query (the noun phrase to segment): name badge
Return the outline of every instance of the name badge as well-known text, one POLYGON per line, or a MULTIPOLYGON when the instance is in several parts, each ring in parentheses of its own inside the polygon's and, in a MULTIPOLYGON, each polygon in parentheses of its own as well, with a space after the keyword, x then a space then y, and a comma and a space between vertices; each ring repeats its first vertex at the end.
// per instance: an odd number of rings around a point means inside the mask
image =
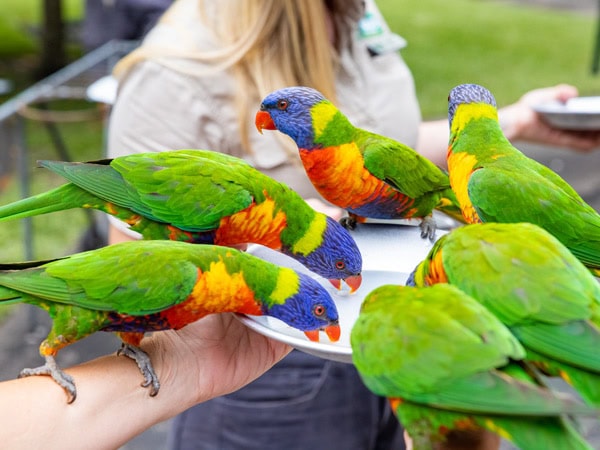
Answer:
POLYGON ((397 51, 407 46, 406 40, 399 35, 391 31, 379 11, 375 6, 372 0, 367 0, 365 3, 365 13, 358 23, 358 29, 359 39, 363 40, 372 53, 378 55, 397 51))

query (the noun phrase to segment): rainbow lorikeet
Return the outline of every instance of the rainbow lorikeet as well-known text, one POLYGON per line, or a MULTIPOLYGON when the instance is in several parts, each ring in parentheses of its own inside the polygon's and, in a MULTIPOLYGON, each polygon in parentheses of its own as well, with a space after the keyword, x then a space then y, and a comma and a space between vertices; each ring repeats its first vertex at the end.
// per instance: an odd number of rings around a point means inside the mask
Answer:
POLYGON ((409 279, 408 285, 427 286, 439 283, 448 283, 461 289, 495 314, 497 318, 509 328, 527 350, 527 359, 548 375, 559 376, 572 385, 587 402, 600 408, 600 284, 579 260, 553 236, 538 226, 528 223, 503 224, 497 223, 468 225, 458 228, 443 236, 436 242, 423 262, 419 264, 409 279))
POLYGON ((389 285, 380 286, 367 295, 362 304, 359 316, 351 331, 352 359, 365 385, 375 394, 388 398, 401 423, 412 438, 415 450, 433 450, 435 444, 446 440, 450 433, 481 429, 486 429, 512 442, 522 449, 540 450, 592 449, 563 414, 598 414, 595 410, 570 398, 560 397, 538 385, 519 364, 526 352, 519 342, 495 316, 478 302, 454 286, 443 284, 424 288, 389 285))
POLYGON ((361 282, 362 257, 356 243, 347 231, 334 220, 314 210, 293 190, 258 171, 239 158, 207 150, 181 150, 169 152, 135 154, 102 161, 83 163, 41 161, 40 165, 63 176, 71 182, 50 191, 0 207, 0 220, 8 220, 75 208, 91 208, 103 211, 122 220, 146 239, 163 239, 228 246, 250 243, 257 243, 282 252, 297 260, 310 270, 328 279, 337 287, 341 287, 341 280, 345 280, 352 291, 357 289, 361 282))
POLYGON ((400 219, 417 218, 421 219, 422 236, 433 240, 436 226, 431 211, 437 209, 459 220, 463 220, 458 202, 451 189, 447 174, 431 162, 406 145, 386 137, 353 126, 345 115, 319 92, 308 87, 290 87, 273 92, 264 98, 255 121, 258 130, 277 130, 291 137, 297 145, 306 173, 317 190, 326 200, 348 212, 349 216, 342 221, 350 229, 367 218, 384 219, 400 219))
POLYGON ((600 215, 580 197, 568 183, 552 170, 528 157, 512 145, 504 135, 499 123, 495 99, 487 89, 475 84, 464 84, 454 88, 449 94, 449 108, 450 138, 447 158, 451 185, 458 199, 465 218, 469 223, 484 222, 530 222, 538 225, 550 232, 572 251, 595 275, 600 276, 600 215))
POLYGON ((326 289, 311 277, 270 263, 246 253, 226 247, 160 240, 152 241, 141 240, 117 244, 51 261, 0 265, 0 305, 21 302, 35 305, 47 311, 53 320, 52 330, 40 346, 40 353, 46 360, 45 365, 35 369, 23 369, 21 376, 48 374, 67 392, 70 403, 76 398, 75 381, 58 367, 54 358, 60 349, 97 331, 116 332, 124 343, 120 352, 134 359, 140 368, 152 396, 157 394, 160 384, 148 356, 139 346, 145 332, 178 329, 209 314, 224 312, 234 312, 252 315, 270 315, 303 332, 313 341, 319 341, 319 330, 323 329, 332 341, 339 340, 340 330, 336 306, 326 289))

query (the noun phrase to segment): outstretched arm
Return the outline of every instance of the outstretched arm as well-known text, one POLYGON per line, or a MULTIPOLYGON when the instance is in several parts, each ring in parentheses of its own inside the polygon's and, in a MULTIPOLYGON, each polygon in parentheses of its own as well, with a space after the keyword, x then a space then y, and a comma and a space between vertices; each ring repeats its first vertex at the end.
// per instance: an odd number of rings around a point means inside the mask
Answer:
POLYGON ((258 377, 292 350, 289 346, 269 339, 250 330, 231 314, 217 314, 207 317, 180 330, 159 332, 143 340, 142 347, 150 356, 162 385, 157 397, 150 397, 147 389, 140 387, 141 379, 139 370, 131 359, 114 355, 102 357, 66 370, 77 382, 78 396, 74 403, 68 405, 64 391, 49 377, 35 376, 0 383, 0 423, 0 440, 6 448, 57 448, 62 446, 104 448, 108 449, 117 448, 148 428, 180 413, 198 403, 235 391, 258 377))

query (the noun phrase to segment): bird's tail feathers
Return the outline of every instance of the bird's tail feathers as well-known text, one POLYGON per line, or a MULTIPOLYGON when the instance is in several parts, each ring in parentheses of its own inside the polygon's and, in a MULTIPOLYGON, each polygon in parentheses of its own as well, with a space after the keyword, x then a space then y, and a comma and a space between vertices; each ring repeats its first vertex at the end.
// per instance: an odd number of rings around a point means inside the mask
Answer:
POLYGON ((0 221, 17 219, 50 213, 65 210, 76 208, 96 208, 100 206, 98 198, 71 183, 68 183, 59 187, 49 191, 8 204, 0 207, 0 221))
POLYGON ((593 450, 593 448, 581 434, 573 422, 563 417, 534 417, 530 418, 498 417, 491 417, 482 419, 482 426, 510 441, 522 450, 535 450, 539 449, 552 450, 593 450))
POLYGON ((457 431, 472 432, 478 429, 486 429, 511 442, 523 450, 593 450, 591 446, 580 433, 576 426, 567 418, 556 416, 504 416, 481 414, 468 414, 435 408, 403 400, 392 406, 400 421, 405 427, 411 437, 416 448, 434 448, 433 443, 445 439, 449 430, 457 431))
POLYGON ((20 293, 12 289, 0 286, 0 308, 12 304, 21 303, 23 300, 20 293))
POLYGON ((563 363, 559 361, 545 357, 528 349, 528 357, 534 361, 533 363, 546 377, 557 377, 561 378, 572 387, 583 400, 589 405, 600 409, 600 373, 587 370, 563 363))

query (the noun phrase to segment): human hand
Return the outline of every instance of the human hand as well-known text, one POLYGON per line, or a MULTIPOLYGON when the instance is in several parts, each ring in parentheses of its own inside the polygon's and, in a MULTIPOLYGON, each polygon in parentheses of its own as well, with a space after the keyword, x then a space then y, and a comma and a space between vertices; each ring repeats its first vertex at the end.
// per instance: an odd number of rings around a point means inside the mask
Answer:
POLYGON ((170 330, 156 333, 142 342, 142 346, 152 359, 163 387, 180 391, 188 404, 183 410, 198 403, 233 392, 257 378, 291 351, 291 347, 283 343, 270 339, 251 330, 234 317, 232 313, 222 313, 207 316, 177 331, 170 330))
POLYGON ((557 147, 566 147, 578 151, 587 152, 600 147, 600 131, 574 130, 573 131, 557 129, 544 122, 542 118, 532 107, 538 104, 552 100, 564 102, 571 98, 578 96, 578 90, 573 86, 562 83, 553 87, 536 89, 526 93, 515 103, 499 110, 499 118, 506 137, 512 141, 527 141, 535 143, 547 144, 557 147))

